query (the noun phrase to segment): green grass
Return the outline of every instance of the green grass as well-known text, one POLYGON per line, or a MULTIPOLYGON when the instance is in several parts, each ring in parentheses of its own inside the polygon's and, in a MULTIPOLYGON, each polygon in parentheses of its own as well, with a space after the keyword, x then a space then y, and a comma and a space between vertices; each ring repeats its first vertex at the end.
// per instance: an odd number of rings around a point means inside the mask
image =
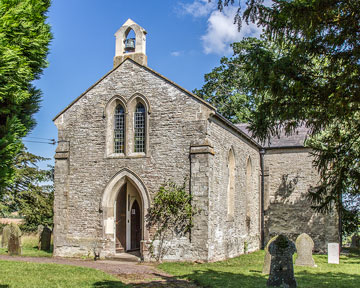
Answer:
POLYGON ((22 262, 4 261, 0 261, 0 288, 17 288, 21 287, 28 288, 37 288, 44 287, 48 288, 57 287, 73 287, 80 288, 84 287, 101 288, 121 288, 128 287, 116 278, 101 271, 89 268, 71 266, 67 265, 51 264, 43 264, 22 262))
MULTIPOLYGON (((52 244, 50 251, 46 251, 38 250, 37 244, 38 246, 37 238, 35 234, 30 234, 28 235, 24 235, 21 237, 22 245, 22 255, 20 256, 40 257, 52 257, 52 244)), ((0 254, 5 255, 3 254, 7 254, 7 248, 0 248, 0 254)), ((1 242, 1 236, 0 238, 0 244, 1 242)), ((1 285, 0 288, 2 288, 1 285)))
MULTIPOLYGON (((187 263, 162 263, 157 267, 180 278, 185 278, 193 281, 203 287, 225 287, 229 288, 234 287, 248 288, 259 287, 266 287, 266 283, 268 276, 261 274, 264 257, 264 251, 259 251, 245 255, 225 261, 201 264, 187 263)), ((339 265, 327 263, 327 255, 314 255, 315 262, 319 267, 302 267, 294 266, 296 280, 299 288, 358 288, 360 281, 360 253, 353 253, 347 256, 341 256, 339 265)))

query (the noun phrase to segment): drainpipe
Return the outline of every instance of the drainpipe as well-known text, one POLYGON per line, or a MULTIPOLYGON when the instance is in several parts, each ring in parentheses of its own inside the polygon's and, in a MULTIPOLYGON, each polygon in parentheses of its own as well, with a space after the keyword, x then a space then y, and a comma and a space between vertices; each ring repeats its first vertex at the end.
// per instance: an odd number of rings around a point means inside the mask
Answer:
POLYGON ((264 249, 265 245, 264 228, 264 176, 264 156, 266 152, 266 150, 265 149, 261 149, 259 153, 260 153, 260 159, 261 177, 261 232, 260 238, 261 244, 261 249, 264 249))

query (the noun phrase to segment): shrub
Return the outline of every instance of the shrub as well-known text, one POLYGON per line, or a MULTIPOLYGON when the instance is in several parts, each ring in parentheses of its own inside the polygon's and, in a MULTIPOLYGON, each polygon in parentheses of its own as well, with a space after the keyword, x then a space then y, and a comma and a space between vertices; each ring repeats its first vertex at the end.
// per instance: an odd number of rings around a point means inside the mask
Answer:
POLYGON ((169 238, 173 238, 174 236, 181 237, 189 233, 193 225, 192 219, 194 215, 198 213, 198 209, 191 204, 192 198, 185 188, 185 183, 180 186, 172 182, 169 182, 161 186, 155 197, 151 207, 148 209, 148 213, 146 216, 148 229, 155 228, 149 249, 151 256, 155 258, 157 261, 161 261, 168 250, 165 246, 165 240, 169 238), (159 241, 155 253, 154 245, 155 241, 159 241))

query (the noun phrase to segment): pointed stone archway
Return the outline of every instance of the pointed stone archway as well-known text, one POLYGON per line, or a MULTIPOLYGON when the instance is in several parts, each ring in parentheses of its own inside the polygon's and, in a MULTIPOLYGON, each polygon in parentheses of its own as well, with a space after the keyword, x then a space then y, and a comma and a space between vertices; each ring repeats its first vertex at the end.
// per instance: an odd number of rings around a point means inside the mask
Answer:
POLYGON ((135 173, 130 170, 125 168, 118 172, 109 182, 104 191, 100 209, 103 215, 103 232, 104 248, 102 252, 103 256, 113 256, 117 253, 140 249, 140 253, 143 257, 144 249, 144 242, 150 239, 146 228, 145 215, 150 203, 150 198, 146 188, 142 181, 135 173))

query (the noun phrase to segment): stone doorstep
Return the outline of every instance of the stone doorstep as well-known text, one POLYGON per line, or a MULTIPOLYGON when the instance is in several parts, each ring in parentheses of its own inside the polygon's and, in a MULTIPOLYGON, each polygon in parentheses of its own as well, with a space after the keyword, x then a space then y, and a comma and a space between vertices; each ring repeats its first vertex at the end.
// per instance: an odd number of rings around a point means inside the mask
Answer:
POLYGON ((107 260, 110 260, 122 262, 137 262, 135 263, 141 262, 140 256, 139 258, 138 256, 128 253, 116 253, 116 254, 112 256, 108 256, 104 258, 107 260))

